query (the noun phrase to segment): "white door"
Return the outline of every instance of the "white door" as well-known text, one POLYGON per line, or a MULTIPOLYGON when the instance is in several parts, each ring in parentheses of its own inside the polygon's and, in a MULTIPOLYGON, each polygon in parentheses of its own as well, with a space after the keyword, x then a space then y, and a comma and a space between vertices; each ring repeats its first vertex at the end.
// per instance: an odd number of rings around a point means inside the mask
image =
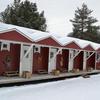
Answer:
MULTIPOLYGON (((22 64, 21 68, 22 66, 21 70, 24 71, 28 71, 32 73, 32 65, 33 53, 32 55, 33 51, 31 48, 30 52, 26 55, 27 56, 23 58, 22 63, 22 64)), ((30 46, 23 46, 22 53, 23 57, 25 55, 28 50, 30 46)))
POLYGON ((84 50, 83 61, 83 70, 86 70, 86 66, 87 60, 87 54, 84 50))
POLYGON ((73 68, 73 62, 74 64, 73 55, 73 51, 71 50, 69 50, 69 62, 68 67, 68 71, 71 71, 73 68))
POLYGON ((56 61, 57 49, 55 48, 50 48, 49 51, 49 65, 48 72, 52 72, 52 70, 56 69, 56 61))

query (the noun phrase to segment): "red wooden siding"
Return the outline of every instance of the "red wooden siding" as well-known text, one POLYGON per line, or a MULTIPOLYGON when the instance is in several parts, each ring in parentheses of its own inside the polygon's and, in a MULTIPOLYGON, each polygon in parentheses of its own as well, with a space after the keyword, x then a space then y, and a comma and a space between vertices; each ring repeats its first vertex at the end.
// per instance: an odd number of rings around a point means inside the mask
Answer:
MULTIPOLYGON (((96 69, 100 70, 100 61, 99 61, 97 62, 96 63, 96 69)), ((100 47, 97 51, 98 54, 100 54, 100 47)))
POLYGON ((100 52, 100 48, 99 48, 95 51, 100 52))
POLYGON ((34 53, 33 56, 33 73, 35 73, 39 70, 44 70, 48 71, 48 62, 49 52, 49 48, 45 47, 41 47, 41 53, 34 53))
POLYGON ((76 58, 75 56, 74 63, 74 67, 75 69, 79 69, 82 70, 83 68, 83 52, 82 50, 76 58))
POLYGON ((100 70, 100 61, 98 62, 96 62, 96 69, 100 70))
POLYGON ((50 37, 48 38, 47 38, 43 40, 36 42, 39 44, 48 45, 52 46, 56 46, 60 47, 61 45, 56 42, 55 40, 50 37))
POLYGON ((94 51, 93 47, 90 45, 89 45, 84 48, 82 49, 85 50, 94 51))
POLYGON ((64 47, 68 48, 79 49, 81 49, 76 43, 72 42, 68 44, 64 47))
POLYGON ((16 44, 11 44, 11 46, 10 51, 5 51, 7 50, 1 51, 0 52, 0 75, 1 75, 6 71, 8 70, 6 64, 5 63, 5 59, 8 54, 11 58, 11 63, 10 70, 19 70, 20 54, 20 45, 16 44))
POLYGON ((95 54, 93 54, 87 61, 87 66, 86 64, 87 69, 90 67, 95 68, 95 54))
POLYGON ((59 71, 61 68, 61 64, 60 63, 62 55, 63 54, 58 54, 56 57, 56 67, 59 71))
POLYGON ((63 49, 62 54, 58 54, 57 56, 57 60, 56 65, 58 70, 62 71, 66 69, 67 70, 68 70, 68 66, 69 56, 69 51, 68 50, 64 50, 63 49))
POLYGON ((11 32, 7 32, 0 34, 0 39, 8 40, 13 41, 24 42, 28 42, 28 43, 32 42, 25 37, 19 33, 15 31, 9 31, 11 32))

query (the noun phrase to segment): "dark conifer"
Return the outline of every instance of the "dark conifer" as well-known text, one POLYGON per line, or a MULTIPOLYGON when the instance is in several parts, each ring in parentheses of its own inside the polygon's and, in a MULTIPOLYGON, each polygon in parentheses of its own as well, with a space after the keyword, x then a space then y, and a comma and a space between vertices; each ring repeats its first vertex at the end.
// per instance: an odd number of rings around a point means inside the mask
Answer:
POLYGON ((47 26, 46 23, 46 18, 44 16, 44 12, 43 10, 40 14, 38 11, 36 3, 33 3, 27 0, 26 0, 22 2, 19 0, 14 0, 14 3, 12 5, 8 5, 8 6, 5 10, 5 11, 1 13, 1 17, 3 21, 4 22, 10 24, 12 24, 25 27, 31 28, 43 31, 46 31, 47 26))
POLYGON ((99 32, 100 27, 95 25, 96 22, 98 22, 98 20, 92 16, 91 15, 91 14, 93 11, 89 9, 88 9, 87 5, 83 3, 81 8, 77 8, 77 10, 75 10, 75 17, 69 21, 73 22, 72 23, 73 27, 73 33, 71 34, 69 34, 69 36, 83 39, 90 40, 91 41, 98 42, 98 38, 100 41, 100 38, 98 34, 99 32))

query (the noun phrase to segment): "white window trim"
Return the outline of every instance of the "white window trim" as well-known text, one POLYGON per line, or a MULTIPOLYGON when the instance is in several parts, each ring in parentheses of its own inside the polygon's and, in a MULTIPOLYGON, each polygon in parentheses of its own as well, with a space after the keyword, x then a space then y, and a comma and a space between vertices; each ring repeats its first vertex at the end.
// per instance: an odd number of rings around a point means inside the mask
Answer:
POLYGON ((4 42, 2 42, 1 45, 1 51, 6 50, 10 51, 10 43, 4 42), (7 45, 7 48, 4 48, 4 45, 7 45))
POLYGON ((41 47, 39 46, 35 46, 34 49, 34 53, 38 52, 39 54, 41 50, 41 47), (38 50, 35 49, 38 48, 38 50))
POLYGON ((59 50, 59 54, 62 54, 62 49, 60 52, 59 50))
POLYGON ((73 57, 77 55, 79 51, 80 50, 73 50, 73 57))
POLYGON ((90 52, 86 52, 86 56, 87 58, 92 54, 90 52))

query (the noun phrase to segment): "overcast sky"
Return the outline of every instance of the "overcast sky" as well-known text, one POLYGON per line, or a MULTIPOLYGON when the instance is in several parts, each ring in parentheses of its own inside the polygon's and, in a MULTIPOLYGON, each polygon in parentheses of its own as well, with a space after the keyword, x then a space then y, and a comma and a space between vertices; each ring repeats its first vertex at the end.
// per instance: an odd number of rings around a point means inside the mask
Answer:
MULTIPOLYGON (((98 19, 99 20, 98 25, 100 22, 100 0, 29 0, 32 2, 36 2, 39 10, 40 11, 44 10, 45 12, 45 16, 47 20, 48 30, 50 32, 62 35, 68 34, 68 33, 72 32, 72 25, 70 21, 68 21, 74 17, 74 11, 75 11, 77 7, 81 7, 82 3, 85 2, 83 3, 87 4, 88 8, 93 10, 93 11, 92 15, 98 19)), ((4 10, 7 6, 7 5, 12 3, 14 1, 12 0, 0 0, 0 12, 4 10)))

